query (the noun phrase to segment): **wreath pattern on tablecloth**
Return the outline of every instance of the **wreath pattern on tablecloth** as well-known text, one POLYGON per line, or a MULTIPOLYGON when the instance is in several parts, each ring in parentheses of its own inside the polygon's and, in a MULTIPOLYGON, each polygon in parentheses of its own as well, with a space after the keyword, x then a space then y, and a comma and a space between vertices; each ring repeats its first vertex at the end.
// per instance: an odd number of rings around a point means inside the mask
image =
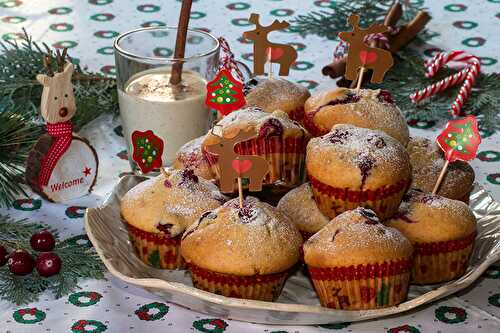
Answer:
POLYGON ((107 326, 102 323, 102 322, 94 320, 79 320, 73 324, 70 330, 74 333, 101 333, 107 330, 107 326), (93 325, 94 329, 87 328, 93 325))
POLYGON ((154 321, 158 320, 162 318, 167 314, 169 310, 169 306, 163 303, 158 302, 154 302, 142 306, 135 311, 135 313, 138 317, 140 320, 149 321, 154 321), (155 312, 151 313, 151 310, 157 310, 156 314, 155 312))
POLYGON ((420 330, 413 326, 411 326, 407 324, 404 325, 392 328, 387 331, 387 333, 398 333, 402 332, 415 333, 420 333, 420 330))
POLYGON ((65 211, 65 215, 70 218, 74 219, 78 218, 82 218, 84 215, 85 211, 87 207, 83 206, 69 206, 65 211))
POLYGON ((435 310, 435 317, 440 321, 449 324, 455 324, 460 323, 465 321, 467 317, 467 313, 464 308, 454 307, 445 306, 441 306, 435 310))
POLYGON ((499 279, 500 277, 500 266, 490 266, 486 271, 484 274, 484 277, 492 279, 499 279))
POLYGON ((37 210, 41 208, 42 202, 40 199, 16 199, 12 204, 13 208, 17 210, 26 211, 32 211, 37 210))
POLYGON ((488 297, 488 303, 491 305, 498 307, 500 307, 500 293, 496 293, 498 294, 490 295, 492 296, 488 297))
POLYGON ((193 322, 193 327, 197 329, 199 331, 205 333, 221 333, 225 331, 228 325, 224 320, 220 319, 202 319, 193 322))
POLYGON ((26 324, 34 324, 43 321, 46 317, 46 313, 36 308, 27 308, 23 309, 19 309, 13 313, 13 318, 17 323, 26 324), (35 318, 28 319, 27 320, 26 316, 32 316, 35 318))
POLYGON ((68 299, 69 302, 74 305, 78 307, 86 307, 94 305, 98 303, 103 296, 100 294, 96 292, 92 292, 82 291, 83 292, 78 292, 70 295, 68 299), (89 300, 84 301, 81 299, 85 298, 89 300))

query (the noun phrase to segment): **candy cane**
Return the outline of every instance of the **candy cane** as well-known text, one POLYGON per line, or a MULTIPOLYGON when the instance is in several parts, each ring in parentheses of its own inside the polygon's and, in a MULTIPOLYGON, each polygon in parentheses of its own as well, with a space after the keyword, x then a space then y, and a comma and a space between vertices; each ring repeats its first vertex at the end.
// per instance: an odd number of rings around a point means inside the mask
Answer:
POLYGON ((459 115, 464 104, 469 95, 473 85, 480 71, 480 62, 478 58, 463 51, 454 51, 447 53, 439 53, 430 60, 425 61, 426 71, 426 77, 431 78, 437 73, 440 68, 444 67, 450 61, 465 63, 466 65, 462 70, 454 74, 424 88, 410 95, 411 102, 415 103, 437 93, 445 90, 449 87, 459 83, 464 82, 457 97, 451 107, 450 112, 455 116, 459 115))

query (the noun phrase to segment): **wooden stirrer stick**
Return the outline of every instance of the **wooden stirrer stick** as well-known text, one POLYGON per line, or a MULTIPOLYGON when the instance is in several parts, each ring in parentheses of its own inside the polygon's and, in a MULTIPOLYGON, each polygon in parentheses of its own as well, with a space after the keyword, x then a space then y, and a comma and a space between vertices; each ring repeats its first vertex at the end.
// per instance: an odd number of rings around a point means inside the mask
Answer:
MULTIPOLYGON (((190 17, 190 13, 192 4, 192 0, 183 0, 179 20, 176 41, 174 56, 175 59, 180 59, 184 58, 185 52, 185 48, 187 33, 188 26, 190 17)), ((181 81, 182 77, 182 73, 183 61, 178 61, 173 64, 170 79, 170 85, 178 85, 181 81)))
POLYGON ((450 161, 446 160, 440 173, 435 185, 433 189, 432 194, 437 194, 437 193, 446 173, 449 163, 449 162, 450 161))

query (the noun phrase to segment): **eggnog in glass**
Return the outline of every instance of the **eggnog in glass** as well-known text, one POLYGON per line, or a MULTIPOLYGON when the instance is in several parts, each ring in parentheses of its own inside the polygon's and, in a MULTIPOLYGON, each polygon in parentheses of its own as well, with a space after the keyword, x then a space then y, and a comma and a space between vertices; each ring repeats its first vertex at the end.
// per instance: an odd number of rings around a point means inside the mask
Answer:
POLYGON ((133 172, 140 173, 158 172, 158 167, 171 165, 179 148, 187 142, 206 133, 213 119, 210 110, 205 106, 206 83, 214 77, 219 66, 219 44, 216 38, 206 32, 188 29, 185 57, 181 59, 172 58, 176 37, 177 29, 172 27, 155 27, 135 30, 120 35, 114 43, 117 75, 118 96, 124 136, 127 142, 129 159, 133 172), (183 66, 181 83, 177 85, 169 84, 172 66, 175 62, 182 62, 183 66))

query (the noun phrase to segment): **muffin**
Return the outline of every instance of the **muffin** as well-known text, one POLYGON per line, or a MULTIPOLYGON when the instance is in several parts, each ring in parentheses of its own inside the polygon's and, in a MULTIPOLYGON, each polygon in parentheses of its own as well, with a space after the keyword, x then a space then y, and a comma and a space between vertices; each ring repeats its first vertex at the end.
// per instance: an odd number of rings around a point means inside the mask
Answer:
POLYGON ((238 198, 228 201, 222 206, 212 211, 204 213, 198 221, 187 229, 182 238, 181 249, 182 255, 189 267, 194 286, 203 290, 230 297, 268 301, 273 301, 279 296, 290 269, 298 262, 302 239, 298 231, 285 215, 275 208, 252 197, 247 197, 244 202, 243 208, 240 208, 238 198))
POLYGON ((304 240, 306 240, 326 225, 330 220, 319 209, 316 203, 309 183, 306 183, 290 191, 284 196, 282 197, 277 206, 279 210, 286 214, 299 230, 304 240))
POLYGON ((314 136, 320 136, 329 132, 333 125, 338 124, 351 124, 360 127, 382 131, 399 141, 403 146, 407 145, 409 138, 409 131, 404 117, 388 91, 380 90, 361 89, 357 95, 355 89, 341 88, 318 93, 310 97, 305 104, 305 115, 303 121, 304 127, 314 136))
POLYGON ((415 260, 412 275, 413 284, 427 284, 443 282, 458 278, 463 275, 468 265, 468 261, 472 252, 476 233, 476 220, 470 208, 463 202, 417 191, 410 191, 404 198, 398 216, 386 221, 386 225, 399 229, 412 243, 415 250, 415 260))
MULTIPOLYGON (((444 153, 436 143, 428 139, 421 137, 411 137, 407 149, 409 153, 412 166, 413 179, 412 188, 416 188, 429 193, 432 191, 445 162, 444 153)), ((448 198, 462 201, 468 204, 470 193, 472 190, 475 177, 474 170, 467 162, 458 161, 449 164, 447 171, 439 188, 437 194, 448 198)))
POLYGON ((389 218, 397 212, 401 200, 411 181, 411 168, 407 151, 397 140, 380 131, 356 127, 352 125, 341 124, 333 126, 332 131, 321 137, 311 139, 307 147, 306 168, 314 196, 320 210, 331 219, 343 212, 360 206, 373 209, 381 219, 389 218))
POLYGON ((145 263, 157 268, 170 269, 181 268, 183 263, 180 253, 180 242, 182 234, 186 228, 197 220, 203 212, 219 207, 226 199, 214 184, 202 178, 195 175, 191 169, 177 170, 170 169, 155 178, 149 179, 137 185, 128 191, 121 200, 121 215, 128 229, 131 242, 139 258, 145 263))
MULTIPOLYGON (((309 135, 298 122, 292 121, 283 111, 275 111, 271 113, 267 113, 256 107, 249 107, 235 111, 218 122, 222 135, 226 138, 234 138, 238 133, 253 132, 258 134, 258 138, 248 139, 235 145, 234 151, 240 155, 257 155, 265 158, 269 165, 269 170, 263 181, 263 185, 279 183, 284 186, 293 187, 303 183, 305 176, 305 153, 309 135)), ((220 138, 209 131, 204 141, 202 148, 215 176, 216 180, 220 183, 220 167, 218 162, 220 151, 220 138)), ((225 163, 229 163, 235 158, 226 155, 225 163)), ((248 187, 247 183, 243 182, 244 188, 248 187)), ((238 189, 235 184, 232 189, 238 189)))
POLYGON ((411 271, 413 249, 409 240, 404 237, 398 230, 384 226, 379 220, 373 211, 361 207, 354 210, 345 212, 338 216, 304 243, 304 259, 322 306, 338 309, 353 310, 361 310, 381 308, 396 305, 406 300, 411 271))
POLYGON ((201 148, 205 136, 201 136, 188 142, 181 147, 177 153, 175 160, 172 166, 175 169, 192 169, 195 175, 199 176, 208 180, 210 180, 214 178, 211 168, 207 160, 203 154, 201 148))
POLYGON ((308 89, 301 85, 281 78, 274 78, 270 79, 266 77, 253 78, 245 84, 245 97, 247 106, 259 107, 264 111, 270 113, 280 110, 288 114, 290 118, 297 121, 301 121, 304 115, 304 105, 306 101, 310 96, 308 89))

